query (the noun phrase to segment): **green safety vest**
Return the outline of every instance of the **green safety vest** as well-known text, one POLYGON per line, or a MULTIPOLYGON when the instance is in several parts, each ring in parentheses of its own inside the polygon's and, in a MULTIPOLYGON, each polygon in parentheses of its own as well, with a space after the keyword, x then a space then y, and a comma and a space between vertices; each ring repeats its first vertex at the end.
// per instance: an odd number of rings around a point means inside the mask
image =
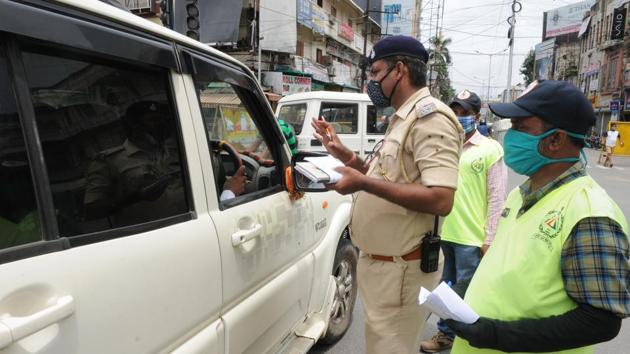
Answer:
MULTIPOLYGON (((628 229, 626 220, 621 210, 602 188, 589 175, 576 179, 550 192, 517 219, 518 212, 522 205, 522 198, 518 189, 511 192, 506 203, 506 207, 499 223, 496 237, 487 254, 483 257, 467 291, 465 300, 480 316, 505 321, 544 318, 565 313, 577 307, 576 303, 569 297, 565 290, 561 272, 561 254, 563 245, 574 227, 581 219, 592 217, 607 217, 617 222, 626 234, 628 229)), ((467 341, 457 337, 452 350, 452 354, 501 353, 498 351, 471 347, 467 341)), ((593 353, 593 346, 562 351, 556 353, 593 353)))
POLYGON ((441 236, 443 240, 463 245, 481 247, 484 241, 488 207, 487 188, 487 173, 490 167, 503 157, 503 150, 500 144, 494 140, 484 137, 479 145, 473 145, 466 149, 460 157, 458 179, 458 184, 451 213, 446 217, 442 226, 441 236))

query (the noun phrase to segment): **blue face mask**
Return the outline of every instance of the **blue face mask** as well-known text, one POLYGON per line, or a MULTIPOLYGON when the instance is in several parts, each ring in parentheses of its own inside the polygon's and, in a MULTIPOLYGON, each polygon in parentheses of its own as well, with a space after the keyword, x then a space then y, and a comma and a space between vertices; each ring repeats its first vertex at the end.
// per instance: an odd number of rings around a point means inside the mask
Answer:
POLYGON ((458 117, 458 119, 463 128, 465 132, 465 133, 469 133, 473 131, 476 127, 476 124, 475 117, 471 115, 467 116, 464 116, 458 117))
MULTIPOLYGON (((552 159, 544 156, 538 151, 538 147, 541 140, 557 131, 559 129, 553 129, 540 135, 533 135, 514 130, 509 128, 504 138, 505 164, 517 173, 522 175, 531 176, 544 166, 552 163, 565 162, 575 162, 580 161, 578 157, 558 159, 552 159)), ((567 132, 567 135, 584 140, 586 136, 567 132)))

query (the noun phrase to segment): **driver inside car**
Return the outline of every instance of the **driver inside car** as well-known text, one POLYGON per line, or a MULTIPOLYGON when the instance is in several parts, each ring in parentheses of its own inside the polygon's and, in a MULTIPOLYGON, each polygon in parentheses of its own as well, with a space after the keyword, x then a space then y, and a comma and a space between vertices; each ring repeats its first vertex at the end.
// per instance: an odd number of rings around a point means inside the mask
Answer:
POLYGON ((121 120, 126 131, 126 140, 120 145, 100 152, 90 164, 86 178, 86 188, 84 198, 85 214, 88 219, 111 217, 117 226, 127 225, 142 220, 147 221, 160 218, 164 215, 172 215, 187 210, 180 164, 179 152, 173 133, 176 129, 172 126, 173 121, 167 105, 156 101, 140 101, 130 104, 121 120))

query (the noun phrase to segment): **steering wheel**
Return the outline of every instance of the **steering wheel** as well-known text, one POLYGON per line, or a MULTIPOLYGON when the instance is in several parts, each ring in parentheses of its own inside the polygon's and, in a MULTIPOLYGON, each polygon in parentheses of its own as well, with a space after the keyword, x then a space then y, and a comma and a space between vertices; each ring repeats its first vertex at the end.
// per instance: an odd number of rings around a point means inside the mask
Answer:
POLYGON ((211 149, 216 153, 212 155, 217 157, 217 161, 212 163, 215 168, 215 179, 217 182, 217 188, 222 188, 227 178, 225 167, 221 158, 221 152, 225 152, 233 163, 235 167, 234 172, 242 166, 245 166, 245 175, 248 181, 254 182, 245 184, 245 194, 256 191, 258 184, 258 172, 260 165, 256 160, 248 156, 240 154, 233 145, 224 141, 214 140, 210 140, 211 149))
POLYGON ((214 172, 215 181, 217 181, 217 188, 220 193, 227 178, 225 167, 221 158, 221 152, 225 151, 235 166, 234 172, 243 165, 240 156, 235 148, 227 142, 219 140, 209 140, 210 147, 213 154, 211 154, 214 172))

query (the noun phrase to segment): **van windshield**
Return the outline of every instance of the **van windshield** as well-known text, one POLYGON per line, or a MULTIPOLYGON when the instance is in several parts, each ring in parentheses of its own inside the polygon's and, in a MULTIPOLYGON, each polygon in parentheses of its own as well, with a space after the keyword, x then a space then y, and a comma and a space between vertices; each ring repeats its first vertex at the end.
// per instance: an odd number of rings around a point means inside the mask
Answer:
POLYGON ((293 104, 285 105, 281 106, 278 115, 278 119, 282 119, 285 123, 289 124, 294 131, 297 136, 302 132, 302 128, 305 118, 307 107, 306 103, 302 103, 300 104, 293 104))

